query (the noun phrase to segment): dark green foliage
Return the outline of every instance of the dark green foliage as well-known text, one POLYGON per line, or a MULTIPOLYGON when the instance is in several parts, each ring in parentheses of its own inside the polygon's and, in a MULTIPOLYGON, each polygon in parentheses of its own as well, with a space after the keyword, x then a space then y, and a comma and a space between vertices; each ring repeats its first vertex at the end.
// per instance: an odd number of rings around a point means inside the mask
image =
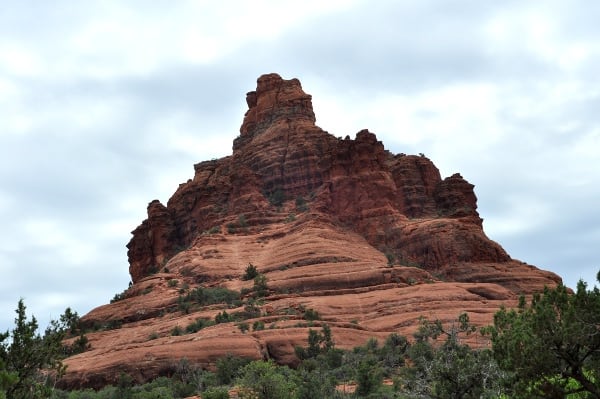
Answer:
POLYGON ((116 392, 116 396, 121 399, 132 399, 133 394, 133 390, 134 380, 130 375, 125 373, 121 373, 118 378, 116 388, 117 388, 116 392))
POLYGON ((264 330, 264 322, 262 321, 255 321, 253 324, 253 328, 252 326, 253 331, 257 331, 264 330))
POLYGON ((356 394, 360 396, 366 396, 376 392, 381 387, 383 380, 383 371, 378 364, 377 359, 373 356, 367 356, 361 360, 356 371, 356 394))
POLYGON ((315 366, 313 369, 302 368, 298 372, 298 384, 297 399, 315 399, 330 398, 334 397, 336 384, 335 377, 328 371, 315 366))
POLYGON ((224 310, 222 312, 218 313, 215 317, 215 323, 219 324, 222 323, 226 323, 232 321, 232 319, 230 315, 224 310))
POLYGON ((224 357, 217 360, 216 365, 216 380, 219 385, 227 385, 231 384, 234 380, 240 376, 240 370, 245 366, 252 360, 243 358, 229 354, 224 357))
POLYGON ((230 234, 235 234, 237 230, 236 227, 237 226, 233 223, 229 223, 225 226, 227 227, 227 232, 230 234))
POLYGON ((229 399, 230 397, 228 390, 224 388, 210 388, 208 389, 202 393, 202 399, 229 399))
POLYGON ((194 333, 204 328, 211 326, 215 324, 212 320, 200 318, 199 317, 196 321, 186 326, 185 332, 189 334, 190 333, 194 333))
POLYGON ((178 296, 178 309, 188 314, 193 306, 205 306, 215 304, 234 304, 240 300, 240 292, 230 290, 220 287, 215 287, 209 288, 197 287, 186 294, 178 296))
POLYGON ((123 292, 115 294, 113 298, 110 301, 110 303, 113 303, 126 299, 127 290, 123 291, 123 292))
POLYGON ((304 212, 308 210, 308 205, 303 197, 300 196, 296 198, 295 202, 296 210, 299 212, 304 212))
POLYGON ((221 287, 205 288, 199 287, 189 292, 187 299, 198 304, 203 306, 207 305, 223 303, 230 304, 239 299, 239 292, 230 290, 221 287))
POLYGON ((299 346, 295 347, 295 354, 300 360, 313 359, 322 354, 324 354, 334 349, 334 344, 331 333, 331 328, 327 325, 323 325, 322 330, 320 333, 309 328, 308 335, 308 346, 305 348, 299 346))
MULTIPOLYGON (((215 317, 215 323, 225 323, 230 322, 241 321, 258 317, 261 315, 259 307, 255 304, 253 300, 249 300, 247 304, 244 306, 244 310, 233 313, 229 313, 225 310, 219 313, 215 317)), ((263 325, 264 328, 264 322, 263 325)))
POLYGON ((311 308, 307 309, 304 312, 303 318, 306 320, 311 321, 320 320, 320 316, 318 312, 315 310, 311 308))
POLYGON ((185 314, 189 314, 191 309, 191 301, 190 303, 188 299, 187 301, 185 296, 180 295, 178 298, 178 304, 177 308, 182 312, 185 314))
POLYGON ((234 318, 237 320, 243 320, 255 318, 260 316, 261 314, 260 309, 253 300, 250 299, 246 304, 243 311, 234 313, 234 318))
POLYGON ((178 363, 174 377, 181 382, 182 385, 179 389, 178 394, 184 397, 189 396, 195 393, 203 392, 210 387, 216 386, 216 378, 215 374, 203 369, 198 365, 192 364, 185 357, 178 363))
POLYGON ((121 374, 117 382, 117 386, 107 386, 98 391, 90 389, 69 392, 57 390, 53 391, 52 399, 153 399, 172 399, 185 398, 200 393, 193 384, 181 381, 180 376, 176 374, 175 378, 160 377, 146 384, 134 386, 133 381, 129 375, 125 374, 121 374))
POLYGON ((249 327, 248 323, 244 322, 238 323, 238 327, 242 333, 246 333, 249 329, 249 327))
POLYGON ((264 297, 268 295, 268 291, 269 289, 267 283, 267 277, 262 274, 258 274, 254 279, 253 292, 254 290, 254 297, 264 297))
POLYGON ((206 234, 213 235, 211 234, 216 234, 221 232, 221 226, 214 226, 210 228, 210 229, 206 231, 206 234))
POLYGON ((596 286, 590 291, 584 282, 580 281, 574 294, 569 294, 565 286, 560 285, 553 289, 546 288, 542 295, 535 295, 528 306, 523 297, 517 310, 502 309, 495 315, 493 328, 487 329, 492 338, 494 356, 498 360, 500 367, 509 373, 508 381, 516 396, 524 398, 545 397, 565 397, 573 393, 578 393, 580 398, 600 398, 600 292, 596 286))
POLYGON ((257 268, 252 264, 250 262, 246 268, 242 280, 246 281, 251 280, 258 276, 259 273, 257 268))
POLYGON ((393 266, 395 262, 395 255, 392 253, 386 253, 387 262, 388 266, 393 266))
POLYGON ((167 283, 169 287, 177 287, 178 283, 179 283, 177 279, 172 279, 168 280, 168 283, 167 283))
POLYGON ((79 316, 77 312, 72 311, 70 307, 67 307, 64 313, 60 316, 59 321, 67 334, 74 335, 78 333, 81 329, 81 321, 79 316))
POLYGON ((85 351, 90 348, 89 342, 87 337, 85 334, 81 333, 79 337, 74 341, 72 345, 67 346, 63 346, 63 352, 65 356, 71 356, 85 351))
POLYGON ((276 189, 267 195, 268 199, 268 200, 272 205, 280 208, 285 200, 285 195, 282 189, 276 189))
POLYGON ((474 350, 461 342, 461 335, 473 333, 475 329, 469 322, 468 314, 464 313, 459 316, 458 321, 447 328, 438 320, 431 322, 422 318, 420 329, 415 333, 415 344, 408 346, 408 355, 411 361, 411 366, 402 369, 403 382, 401 391, 416 397, 476 399, 483 398, 496 398, 500 396, 501 390, 499 385, 502 375, 489 350, 474 350), (441 344, 438 339, 443 337, 441 344))
POLYGON ((183 335, 183 331, 181 327, 179 326, 175 326, 171 331, 171 336, 178 336, 183 335))
POLYGON ((53 321, 42 336, 37 332, 38 326, 35 316, 28 320, 26 314, 26 309, 23 300, 19 300, 16 311, 15 326, 12 331, 0 334, 0 396, 5 393, 8 399, 29 399, 46 398, 51 395, 51 384, 52 380, 62 375, 65 369, 60 360, 62 349, 62 341, 66 334, 64 326, 59 322, 53 321), (45 369, 49 372, 41 372, 45 369))
MULTIPOLYGON (((4 360, 0 357, 0 399, 6 399, 6 391, 18 382, 18 374, 15 372, 8 371, 5 364, 4 360)), ((4 340, 4 335, 0 335, 0 342, 4 340)))
POLYGON ((238 380, 238 384, 243 388, 240 394, 240 398, 275 399, 285 399, 294 398, 297 388, 297 380, 293 371, 284 366, 277 366, 274 362, 270 361, 254 361, 245 366, 241 372, 241 376, 238 380))

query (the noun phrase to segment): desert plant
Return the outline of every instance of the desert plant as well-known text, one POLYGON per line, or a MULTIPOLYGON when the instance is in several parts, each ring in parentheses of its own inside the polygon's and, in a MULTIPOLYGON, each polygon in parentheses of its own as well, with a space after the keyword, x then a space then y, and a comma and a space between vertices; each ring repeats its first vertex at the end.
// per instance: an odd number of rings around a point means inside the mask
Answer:
POLYGON ((245 272, 242 278, 242 280, 246 281, 251 280, 258 276, 259 273, 257 268, 251 263, 249 263, 245 270, 245 272))
POLYGON ((204 328, 211 326, 215 324, 212 320, 200 318, 198 318, 192 323, 188 325, 185 329, 186 333, 194 333, 204 328))
POLYGON ((304 310, 304 314, 303 317, 304 319, 309 321, 320 320, 320 314, 315 310, 311 308, 304 310))
POLYGON ((268 194, 268 199, 270 203, 274 206, 278 207, 282 207, 281 206, 285 200, 285 195, 283 191, 279 188, 278 188, 268 194))
POLYGON ((249 327, 248 323, 244 322, 238 323, 238 327, 242 333, 246 333, 249 329, 249 327))
POLYGON ((177 325, 171 331, 171 335, 174 336, 179 336, 183 334, 183 331, 181 327, 177 325))
POLYGON ((15 328, 10 332, 0 333, 0 393, 0 397, 5 393, 8 399, 34 399, 51 397, 52 378, 61 377, 64 373, 65 369, 61 361, 62 341, 65 336, 65 327, 54 320, 42 336, 37 332, 38 326, 37 321, 34 316, 29 321, 26 315, 26 307, 22 298, 18 303, 16 311, 15 328))
MULTIPOLYGON (((494 317, 494 326, 489 328, 487 332, 491 333, 493 353, 501 368, 509 373, 509 382, 514 391, 516 397, 528 398, 539 397, 570 397, 574 394, 587 398, 600 398, 600 336, 598 327, 600 323, 600 291, 596 286, 589 291, 585 282, 579 281, 575 293, 571 294, 567 288, 561 284, 554 288, 545 288, 543 293, 534 295, 529 305, 521 296, 518 308, 510 310, 502 308, 494 317)), ((600 283, 600 272, 597 279, 600 283)))
POLYGON ((308 210, 308 205, 306 201, 302 196, 298 196, 295 201, 296 210, 299 212, 304 212, 308 210))
POLYGON ((171 279, 170 281, 169 279, 167 285, 172 288, 175 287, 177 287, 179 282, 177 279, 171 279))
POLYGON ((224 357, 220 358, 216 361, 216 375, 217 383, 221 385, 228 385, 232 383, 239 375, 240 369, 252 361, 249 359, 228 354, 224 357))
POLYGON ((253 331, 257 331, 264 330, 264 328, 265 326, 263 321, 255 321, 253 324, 253 331))
POLYGON ((267 279, 265 275, 259 273, 254 279, 254 283, 253 288, 255 298, 256 297, 264 297, 268 295, 268 291, 269 289, 267 283, 267 279))

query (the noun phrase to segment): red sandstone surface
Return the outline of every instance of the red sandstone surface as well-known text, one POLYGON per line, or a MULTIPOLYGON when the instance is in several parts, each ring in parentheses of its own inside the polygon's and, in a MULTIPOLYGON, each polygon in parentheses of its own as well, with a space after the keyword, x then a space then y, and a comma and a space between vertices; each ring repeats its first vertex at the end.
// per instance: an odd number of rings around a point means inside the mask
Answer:
POLYGON ((67 359, 68 370, 62 384, 71 387, 98 387, 116 380, 121 372, 129 373, 141 382, 172 371, 181 358, 210 369, 218 358, 229 353, 258 359, 271 358, 286 364, 295 364, 294 345, 306 345, 308 322, 302 318, 304 309, 315 309, 321 316, 312 326, 330 325, 337 347, 348 348, 363 344, 371 337, 383 339, 392 332, 409 335, 417 328, 421 316, 449 321, 466 311, 475 324, 488 325, 501 305, 514 306, 519 294, 530 294, 561 281, 557 275, 512 259, 499 244, 485 236, 472 185, 458 173, 444 179, 427 157, 389 153, 373 133, 363 129, 353 138, 338 139, 316 126, 310 96, 304 92, 298 79, 286 80, 273 73, 259 77, 256 91, 247 93, 248 108, 230 156, 196 164, 194 177, 178 187, 166 206, 155 200, 148 205, 148 218, 134 230, 127 248, 133 285, 125 292, 125 299, 96 308, 83 318, 86 325, 118 323, 120 328, 88 333, 91 349, 67 359), (184 328, 198 318, 212 319, 225 309, 230 313, 243 310, 217 304, 182 312, 177 306, 179 295, 197 287, 223 287, 233 290, 251 289, 253 282, 241 279, 250 262, 267 278, 269 292, 258 304, 261 314, 246 321, 251 329, 243 333, 234 322, 218 324, 187 335, 171 336, 171 331, 177 326, 184 328), (264 322, 264 330, 252 331, 254 321, 264 322))

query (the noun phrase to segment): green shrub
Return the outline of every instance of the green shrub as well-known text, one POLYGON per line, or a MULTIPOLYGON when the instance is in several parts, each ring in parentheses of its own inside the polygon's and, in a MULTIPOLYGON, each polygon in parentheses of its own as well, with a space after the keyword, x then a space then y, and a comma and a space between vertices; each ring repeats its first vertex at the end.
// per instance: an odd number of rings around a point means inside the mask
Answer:
POLYGON ((199 287, 192 290, 185 295, 180 295, 178 299, 178 304, 181 310, 187 309, 189 312, 189 305, 185 304, 195 304, 203 306, 223 303, 228 304, 232 304, 239 300, 240 296, 239 292, 226 289, 226 288, 219 287, 207 288, 199 287))
POLYGON ((183 330, 178 326, 176 326, 172 329, 171 334, 173 336, 179 336, 183 334, 183 330))
POLYGON ((203 392, 202 395, 202 399, 228 399, 230 398, 228 390, 225 388, 220 387, 218 388, 210 388, 203 392))
POLYGON ((205 232, 210 235, 220 233, 221 231, 221 227, 219 226, 214 226, 205 232))
POLYGON ((249 263, 245 270, 245 272, 242 278, 242 280, 246 281, 251 280, 258 276, 259 273, 257 268, 251 263, 249 263))
POLYGON ((387 259, 387 263, 390 267, 394 265, 395 261, 395 255, 392 253, 386 253, 385 255, 387 259))
POLYGON ((284 192, 280 189, 277 189, 268 194, 268 201, 274 206, 278 207, 282 206, 282 205, 285 200, 285 196, 284 192))
POLYGON ((215 318, 215 323, 219 324, 222 323, 226 323, 232 321, 231 316, 224 310, 216 315, 215 318))
POLYGON ((211 326, 215 324, 212 320, 200 318, 199 317, 196 321, 186 326, 186 333, 194 333, 204 328, 211 326))
POLYGON ((142 292, 142 295, 146 295, 150 293, 151 291, 152 293, 153 287, 151 286, 146 287, 142 292))
POLYGON ((254 283, 253 288, 255 298, 256 297, 264 297, 268 295, 268 291, 269 289, 267 283, 267 277, 262 274, 258 274, 254 279, 254 283))
POLYGON ((306 309, 303 316, 304 319, 309 321, 320 320, 320 317, 319 312, 311 308, 308 309, 306 309))
POLYGON ((238 380, 239 385, 247 390, 244 394, 244 397, 250 397, 260 399, 285 399, 294 398, 297 390, 296 379, 292 370, 284 366, 278 366, 271 360, 267 362, 263 361, 254 361, 245 366, 241 372, 241 376, 238 380))
POLYGON ((127 290, 123 291, 123 292, 115 294, 113 298, 110 301, 111 304, 122 300, 126 299, 126 296, 127 290))
POLYGON ((297 212, 304 212, 308 210, 308 206, 305 199, 303 197, 299 196, 298 198, 297 196, 295 203, 297 212))
POLYGON ((169 282, 167 283, 169 287, 176 287, 178 285, 179 281, 176 279, 172 279, 167 281, 169 282))
POLYGON ((228 385, 232 383, 239 375, 239 370, 252 361, 246 358, 235 356, 231 354, 227 354, 225 357, 219 358, 216 362, 216 376, 217 384, 222 385, 228 385))
POLYGON ((229 223, 225 226, 227 227, 227 232, 230 234, 235 234, 236 232, 236 225, 233 223, 229 223))
POLYGON ((253 331, 257 331, 264 330, 264 328, 265 326, 263 321, 255 321, 253 324, 253 331))
POLYGON ((248 331, 249 327, 248 323, 244 322, 240 323, 238 323, 238 327, 242 333, 246 333, 248 331))

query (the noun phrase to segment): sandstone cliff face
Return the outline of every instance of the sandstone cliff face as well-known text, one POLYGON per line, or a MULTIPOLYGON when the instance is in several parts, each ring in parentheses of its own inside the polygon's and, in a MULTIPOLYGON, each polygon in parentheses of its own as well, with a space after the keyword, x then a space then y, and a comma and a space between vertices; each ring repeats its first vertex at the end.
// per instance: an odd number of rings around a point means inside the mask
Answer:
POLYGON ((310 96, 304 92, 298 79, 286 80, 275 74, 259 77, 256 90, 247 94, 248 108, 230 157, 195 164, 193 178, 180 185, 165 206, 155 200, 148 205, 148 217, 135 231, 127 247, 133 286, 125 292, 127 299, 95 309, 83 318, 87 324, 121 321, 123 328, 90 334, 91 350, 68 359, 68 373, 62 384, 73 386, 101 386, 125 370, 141 381, 168 372, 183 357, 210 368, 216 359, 230 352, 254 358, 272 358, 285 363, 294 364, 293 346, 306 343, 307 326, 302 324, 302 309, 314 308, 331 327, 337 345, 346 349, 362 343, 370 337, 384 337, 393 332, 409 334, 416 328, 420 315, 450 320, 463 311, 472 311, 471 320, 481 325, 490 323, 494 312, 502 305, 513 306, 519 294, 530 294, 560 281, 560 277, 514 260, 483 232, 473 187, 459 173, 443 179, 435 166, 427 157, 390 153, 371 131, 362 130, 353 138, 338 139, 316 126, 310 96), (252 289, 252 282, 241 279, 249 262, 268 278, 268 296, 248 322, 261 321, 267 329, 242 333, 235 323, 220 324, 180 337, 169 336, 175 325, 184 327, 198 318, 212 319, 225 308, 229 313, 243 310, 215 304, 186 314, 177 306, 181 295, 196 287, 222 287, 239 291, 252 289))

